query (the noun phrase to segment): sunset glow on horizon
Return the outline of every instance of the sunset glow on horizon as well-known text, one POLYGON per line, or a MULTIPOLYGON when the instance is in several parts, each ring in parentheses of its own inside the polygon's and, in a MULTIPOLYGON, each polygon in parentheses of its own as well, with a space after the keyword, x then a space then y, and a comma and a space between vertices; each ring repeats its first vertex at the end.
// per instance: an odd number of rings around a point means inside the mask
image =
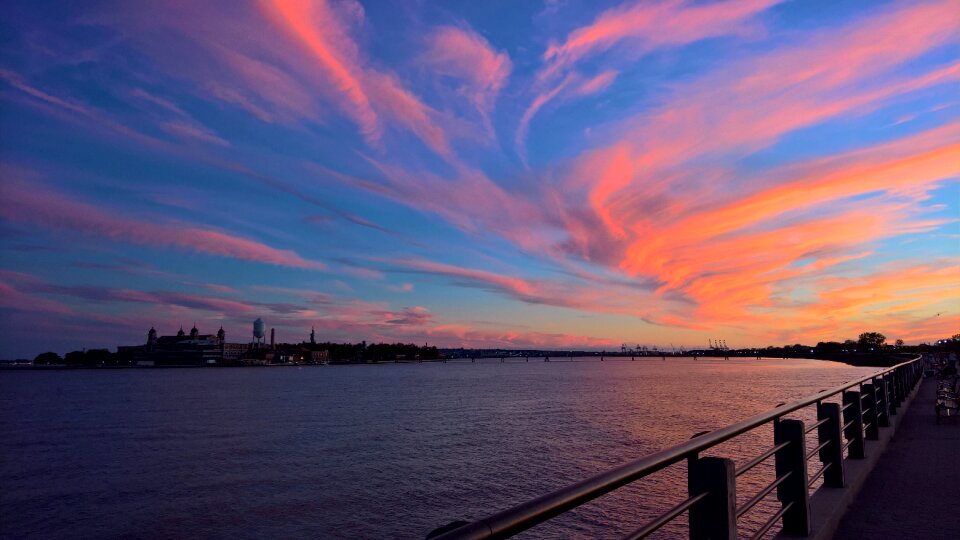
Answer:
POLYGON ((282 341, 302 341, 315 326, 319 341, 399 341, 453 347, 618 349, 626 345, 705 347, 711 338, 738 347, 841 341, 871 330, 914 344, 960 333, 960 0, 912 2, 718 1, 371 2, 360 0, 266 0, 255 2, 7 2, 0 59, 0 250, 0 323, 6 328, 0 358, 143 342, 151 325, 164 335, 195 324, 206 334, 224 326, 228 341, 249 341, 252 320, 261 317, 282 341))

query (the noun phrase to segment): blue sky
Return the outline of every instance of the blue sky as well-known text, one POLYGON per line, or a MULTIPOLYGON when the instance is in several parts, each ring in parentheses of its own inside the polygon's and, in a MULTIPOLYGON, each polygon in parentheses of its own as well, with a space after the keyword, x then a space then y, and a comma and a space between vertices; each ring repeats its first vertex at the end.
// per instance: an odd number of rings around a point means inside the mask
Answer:
POLYGON ((0 242, 2 357, 141 342, 152 325, 164 334, 194 323, 210 333, 223 324, 231 341, 247 341, 252 320, 260 316, 286 341, 304 340, 312 326, 325 341, 424 341, 444 346, 619 348, 620 344, 705 346, 709 338, 744 346, 846 339, 868 329, 916 343, 954 334, 960 329, 958 178, 960 2, 661 1, 657 2, 383 2, 278 0, 258 2, 8 2, 0 33, 0 242))

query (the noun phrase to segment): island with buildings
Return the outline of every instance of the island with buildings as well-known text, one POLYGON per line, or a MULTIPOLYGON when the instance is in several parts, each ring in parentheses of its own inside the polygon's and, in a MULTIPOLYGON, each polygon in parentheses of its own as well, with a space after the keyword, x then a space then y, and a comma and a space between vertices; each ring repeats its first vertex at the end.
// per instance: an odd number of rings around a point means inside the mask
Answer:
POLYGON ((829 360, 864 366, 889 366, 917 353, 960 352, 960 333, 931 344, 906 345, 899 339, 891 344, 879 332, 864 332, 855 340, 819 342, 815 345, 799 344, 753 348, 732 348, 723 340, 710 340, 707 348, 665 348, 625 345, 615 350, 515 349, 505 348, 440 348, 426 344, 421 346, 408 343, 350 343, 318 342, 315 329, 311 328, 308 339, 297 343, 279 343, 274 327, 267 334, 265 322, 259 318, 253 321, 251 339, 241 342, 229 342, 222 325, 215 334, 201 334, 195 323, 188 333, 181 327, 175 335, 159 335, 155 328, 149 328, 144 343, 137 345, 119 345, 115 353, 105 348, 93 348, 69 352, 62 357, 54 352, 41 353, 32 360, 0 361, 2 368, 109 368, 281 366, 418 362, 476 361, 480 359, 496 359, 514 362, 535 359, 550 361, 593 358, 599 360, 682 357, 757 358, 800 358, 829 360))
POLYGON ((240 342, 229 342, 222 325, 215 334, 201 334, 195 323, 188 333, 181 327, 175 335, 158 335, 156 328, 149 328, 144 344, 127 346, 119 345, 114 353, 107 349, 87 349, 68 353, 62 357, 51 351, 39 355, 29 364, 44 367, 188 367, 322 365, 333 363, 368 363, 390 361, 419 361, 440 359, 440 354, 436 347, 398 343, 394 344, 346 344, 326 342, 318 344, 315 330, 311 328, 309 339, 298 343, 279 343, 276 338, 276 330, 271 327, 268 340, 263 320, 258 318, 253 323, 252 340, 240 342))

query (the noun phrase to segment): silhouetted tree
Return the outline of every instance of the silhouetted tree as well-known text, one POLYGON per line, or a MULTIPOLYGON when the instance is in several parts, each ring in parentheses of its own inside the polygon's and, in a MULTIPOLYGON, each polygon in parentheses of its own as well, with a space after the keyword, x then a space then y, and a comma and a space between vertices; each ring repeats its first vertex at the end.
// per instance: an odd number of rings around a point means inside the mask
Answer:
POLYGON ((33 361, 34 365, 53 365, 62 364, 63 360, 60 355, 54 352, 45 352, 37 355, 33 361))
POLYGON ((85 351, 73 351, 65 355, 63 363, 68 366, 77 367, 88 367, 106 365, 116 365, 115 355, 107 349, 90 349, 85 351))
POLYGON ((820 342, 816 345, 815 350, 819 353, 837 353, 842 352, 845 344, 838 342, 820 342))
POLYGON ((865 350, 882 347, 886 340, 886 336, 878 332, 864 332, 859 335, 858 343, 861 348, 865 350))
POLYGON ((895 342, 895 346, 898 348, 902 348, 904 344, 904 340, 902 339, 897 339, 895 342))
POLYGON ((85 365, 93 366, 104 365, 113 365, 114 363, 113 354, 107 349, 90 349, 86 351, 85 358, 85 365))

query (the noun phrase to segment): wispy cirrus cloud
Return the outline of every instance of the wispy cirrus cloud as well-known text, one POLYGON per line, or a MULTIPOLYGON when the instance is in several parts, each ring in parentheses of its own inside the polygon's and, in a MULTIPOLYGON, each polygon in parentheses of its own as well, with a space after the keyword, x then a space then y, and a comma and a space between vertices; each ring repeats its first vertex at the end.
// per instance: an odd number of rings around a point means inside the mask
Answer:
POLYGON ((94 205, 69 199, 62 194, 36 184, 29 185, 6 177, 2 186, 3 202, 0 206, 0 217, 12 222, 36 225, 59 233, 83 235, 158 248, 170 248, 281 266, 318 270, 327 268, 323 263, 305 259, 293 251, 278 249, 260 242, 217 230, 179 223, 158 223, 119 216, 94 205))
MULTIPOLYGON (((383 133, 383 119, 387 118, 406 128, 418 136, 433 151, 448 159, 454 159, 446 133, 435 120, 436 112, 403 86, 397 76, 390 72, 369 67, 362 63, 356 45, 350 37, 342 17, 324 0, 314 2, 303 0, 275 0, 269 4, 279 15, 286 29, 313 54, 314 59, 327 74, 340 96, 343 109, 356 123, 367 142, 374 146, 379 146, 383 133)), ((352 14, 362 13, 362 9, 353 9, 352 14)))
POLYGON ((713 37, 739 34, 750 31, 750 19, 783 0, 752 0, 716 2, 698 5, 684 0, 665 0, 656 2, 630 1, 602 12, 591 24, 580 27, 569 33, 565 40, 550 44, 543 56, 547 66, 538 74, 541 79, 548 78, 570 68, 584 58, 607 51, 620 44, 629 44, 633 56, 661 47, 681 45, 713 37))
POLYGON ((360 0, 270 0, 248 5, 219 0, 142 5, 107 0, 94 5, 68 4, 53 13, 25 4, 0 24, 11 49, 0 71, 6 161, 55 172, 56 183, 3 166, 0 236, 6 266, 50 278, 43 289, 9 277, 2 309, 44 327, 43 313, 79 336, 91 326, 78 318, 87 311, 142 340, 144 322, 187 317, 247 326, 252 315, 269 317, 284 336, 304 337, 311 324, 334 339, 403 340, 506 346, 649 341, 649 335, 702 341, 707 332, 747 343, 845 338, 867 328, 920 340, 950 330, 954 263, 946 254, 957 236, 958 129, 956 99, 960 68, 952 52, 960 42, 956 0, 878 3, 867 10, 814 10, 796 1, 628 1, 602 8, 567 2, 530 19, 517 9, 486 18, 473 11, 416 2, 399 10, 360 0), (199 253, 203 264, 162 271, 119 262, 199 253), (482 294, 500 315, 496 321, 461 321, 456 309, 482 294), (208 282, 211 270, 227 285, 208 282))
POLYGON ((427 39, 428 47, 420 59, 431 71, 463 81, 457 91, 468 99, 481 115, 486 130, 492 138, 493 132, 489 116, 493 109, 498 95, 506 83, 512 69, 512 64, 506 52, 495 50, 485 38, 471 29, 454 26, 441 26, 432 31, 427 39))
POLYGON ((525 111, 516 131, 515 139, 518 155, 526 163, 526 140, 530 125, 535 115, 549 102, 592 94, 607 89, 617 76, 617 70, 607 69, 586 80, 575 71, 576 65, 587 58, 607 51, 621 44, 630 46, 628 57, 633 60, 657 48, 677 47, 714 37, 743 34, 753 27, 750 20, 782 0, 761 0, 718 2, 699 6, 682 0, 665 0, 654 2, 630 1, 604 11, 591 23, 571 31, 563 42, 552 42, 543 55, 544 67, 536 74, 537 95, 525 111))

